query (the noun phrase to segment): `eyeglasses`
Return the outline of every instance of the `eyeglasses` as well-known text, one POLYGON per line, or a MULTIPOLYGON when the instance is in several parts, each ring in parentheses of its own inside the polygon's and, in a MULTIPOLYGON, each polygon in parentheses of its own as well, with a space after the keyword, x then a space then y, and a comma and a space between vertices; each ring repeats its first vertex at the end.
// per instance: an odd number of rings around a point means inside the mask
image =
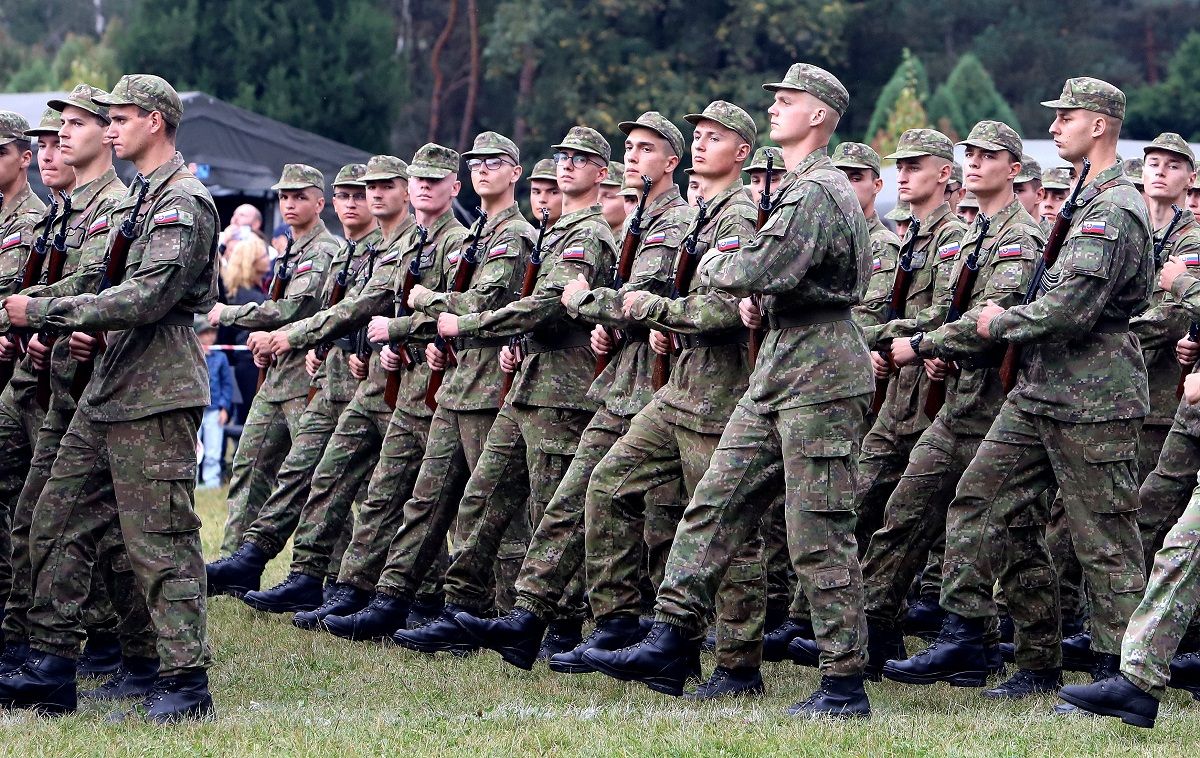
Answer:
POLYGON ((555 164, 560 164, 569 161, 577 168, 582 168, 590 163, 599 166, 604 167, 606 166, 593 160, 587 154, 579 153, 570 156, 563 152, 557 152, 551 157, 555 164))
POLYGON ((345 202, 345 201, 352 200, 356 202, 366 202, 366 196, 365 192, 357 192, 353 193, 343 192, 336 192, 332 195, 334 199, 345 202))
POLYGON ((467 160, 466 165, 469 170, 473 172, 480 170, 481 167, 485 167, 490 171, 495 171, 506 165, 510 166, 516 165, 499 157, 490 157, 481 159, 476 158, 467 160))

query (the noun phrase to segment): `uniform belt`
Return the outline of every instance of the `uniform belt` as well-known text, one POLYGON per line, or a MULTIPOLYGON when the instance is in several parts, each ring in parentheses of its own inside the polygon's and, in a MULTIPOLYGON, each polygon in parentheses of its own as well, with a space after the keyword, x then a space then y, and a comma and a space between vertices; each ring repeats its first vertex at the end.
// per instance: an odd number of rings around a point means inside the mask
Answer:
POLYGON ((164 326, 186 326, 190 327, 194 326, 195 316, 192 312, 179 310, 173 310, 158 320, 157 325, 164 326))
POLYGON ((565 334, 555 336, 547 340, 543 340, 527 335, 523 340, 523 351, 527 354, 532 354, 549 352, 586 346, 590 346, 590 332, 572 331, 565 334))
MULTIPOLYGON (((405 343, 402 349, 406 349, 412 358, 415 365, 422 365, 426 363, 425 347, 425 343, 405 343)), ((381 345, 378 349, 382 349, 381 345)))
POLYGON ((1092 333, 1112 334, 1126 333, 1129 329, 1129 320, 1120 318, 1110 319, 1105 319, 1101 318, 1092 328, 1092 333))
POLYGON ((508 337, 491 337, 487 338, 471 337, 457 337, 454 344, 460 350, 502 347, 508 344, 508 337))
POLYGON ((748 342, 749 336, 749 331, 743 328, 714 333, 695 335, 677 335, 680 344, 683 349, 692 349, 705 347, 716 347, 737 344, 744 344, 748 342))
POLYGON ((644 327, 630 327, 622 330, 623 338, 625 342, 649 342, 650 329, 644 327))
POLYGON ((847 307, 814 309, 801 314, 776 314, 770 311, 766 315, 767 325, 772 330, 796 328, 804 326, 850 320, 852 311, 847 307))
POLYGON ((353 346, 351 338, 348 336, 343 336, 332 341, 333 345, 348 353, 353 350, 353 346))

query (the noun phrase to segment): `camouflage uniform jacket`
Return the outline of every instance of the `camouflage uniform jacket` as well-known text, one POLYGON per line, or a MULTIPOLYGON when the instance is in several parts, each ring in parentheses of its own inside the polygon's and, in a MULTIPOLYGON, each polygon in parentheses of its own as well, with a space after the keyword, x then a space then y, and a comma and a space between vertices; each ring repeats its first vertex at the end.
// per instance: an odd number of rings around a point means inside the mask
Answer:
POLYGON ((817 321, 789 328, 773 328, 768 330, 741 403, 758 414, 859 396, 871 392, 872 382, 868 352, 860 330, 849 317, 850 308, 860 303, 870 275, 869 236, 865 218, 844 172, 833 166, 824 147, 812 152, 782 178, 773 212, 750 243, 737 252, 711 254, 700 268, 702 284, 728 290, 738 296, 763 293, 762 306, 770 324, 779 318, 817 321))
MULTIPOLYGON (((352 347, 348 337, 330 342, 329 350, 314 380, 325 391, 332 402, 344 404, 351 401, 360 383, 350 373, 347 361, 352 347)), ((347 288, 342 298, 349 297, 351 292, 361 289, 370 276, 371 264, 381 248, 383 238, 380 229, 375 227, 356 242, 354 258, 349 261, 347 288)), ((321 302, 328 305, 337 274, 347 262, 349 247, 348 243, 341 248, 332 261, 330 273, 321 294, 321 302)))
POLYGON ((579 345, 543 352, 523 351, 523 358, 506 401, 530 406, 595 411, 598 405, 586 396, 593 381, 595 358, 588 344, 586 327, 571 320, 561 302, 561 296, 566 284, 582 274, 593 286, 607 281, 615 256, 615 242, 597 204, 562 215, 547 232, 543 243, 542 260, 532 294, 497 309, 466 315, 459 319, 459 331, 466 336, 487 337, 527 336, 526 347, 533 342, 579 345))
MULTIPOLYGON (((737 402, 746 391, 749 371, 745 330, 738 314, 738 298, 728 292, 702 285, 698 272, 693 275, 687 291, 675 299, 658 295, 642 298, 632 313, 638 323, 659 330, 688 335, 724 336, 733 339, 727 344, 684 348, 678 355, 667 382, 655 395, 668 421, 700 433, 720 434, 737 402)), ((735 252, 753 237, 758 210, 744 192, 740 182, 735 182, 714 197, 708 205, 708 217, 698 234, 695 254, 702 263, 709 254, 735 252)), ((693 219, 685 234, 685 240, 694 233, 697 219, 693 219)))
POLYGON ((959 362, 960 371, 947 377, 946 401, 940 415, 952 432, 982 437, 990 427, 1004 400, 1005 395, 997 368, 1004 347, 980 339, 975 328, 978 311, 989 299, 1006 308, 1022 302, 1045 242, 1040 227, 1015 197, 991 218, 987 234, 981 237, 978 221, 967 229, 962 241, 962 250, 944 286, 938 291, 935 305, 917 315, 918 327, 929 330, 921 344, 921 354, 959 362), (967 260, 977 249, 977 271, 963 314, 957 321, 946 322, 957 284, 967 260))
POLYGON ((630 291, 648 291, 657 295, 667 295, 671 292, 675 258, 689 224, 695 216, 695 210, 684 201, 677 187, 673 186, 648 203, 642 221, 642 232, 629 279, 619 290, 606 287, 578 293, 568 303, 568 313, 585 321, 625 329, 626 343, 618 348, 605 370, 593 383, 588 394, 590 399, 603 404, 611 413, 626 417, 632 416, 648 403, 653 394, 652 375, 653 353, 648 344, 648 331, 625 320, 622 310, 624 294, 630 291))
MULTIPOLYGON (((913 274, 905 303, 903 317, 866 329, 867 343, 877 349, 888 349, 893 338, 911 336, 920 330, 916 315, 934 303, 936 293, 951 285, 951 274, 959 253, 961 238, 966 226, 952 212, 948 204, 943 203, 923 221, 913 249, 912 264, 913 274)), ((895 433, 904 435, 918 433, 929 425, 923 409, 930 382, 922 364, 902 367, 889 385, 885 402, 879 416, 888 418, 895 433)), ((889 282, 888 299, 892 295, 889 282)))
MULTIPOLYGON (((1187 311, 1170 292, 1158 288, 1156 271, 1152 305, 1148 310, 1131 320, 1130 329, 1139 339, 1146 364, 1149 384, 1150 410, 1144 424, 1171 426, 1178 405, 1177 388, 1180 368, 1175 356, 1175 343, 1188 331, 1191 319, 1187 311)), ((1190 210, 1184 210, 1177 225, 1165 245, 1157 263, 1158 269, 1170 256, 1182 256, 1190 271, 1200 271, 1200 225, 1190 210)), ((1157 244, 1163 240, 1166 228, 1155 231, 1153 242, 1157 244)))
POLYGON ((1149 408, 1146 369, 1137 338, 1129 331, 1128 320, 1149 306, 1153 285, 1152 233, 1145 204, 1123 173, 1119 162, 1101 172, 1080 192, 1080 202, 1056 263, 1047 270, 1040 287, 1044 293, 1030 304, 1013 306, 990 323, 992 337, 1025 345, 1018 382, 1008 399, 1020 410, 1066 422, 1094 422, 1145 417, 1149 408))
POLYGON ((14 294, 19 289, 27 260, 35 240, 35 227, 43 217, 47 206, 34 194, 27 183, 14 197, 5 197, 0 212, 0 296, 14 294))
MULTIPOLYGON (((79 410, 93 421, 107 423, 134 420, 174 410, 207 406, 210 398, 206 362, 193 328, 194 314, 206 313, 215 301, 217 289, 216 208, 207 190, 187 169, 179 153, 149 174, 144 215, 138 225, 138 235, 130 247, 123 281, 99 294, 88 293, 58 298, 36 298, 29 303, 30 328, 49 328, 62 332, 77 330, 109 330, 107 348, 98 358, 94 374, 80 402, 79 410)), ((131 190, 116 207, 110 216, 109 245, 136 199, 131 190)))
MULTIPOLYGON (((534 244, 535 234, 532 225, 521 216, 518 206, 514 205, 490 217, 480 233, 475 255, 477 263, 465 292, 433 292, 415 302, 415 309, 435 320, 440 313, 449 312, 460 316, 502 308, 519 295, 524 270, 517 264, 526 259, 534 244)), ((474 338, 466 338, 455 341, 457 365, 449 369, 437 397, 438 405, 454 411, 495 410, 499 406, 502 375, 497 356, 504 340, 500 338, 490 345, 478 345, 474 338)), ((448 260, 447 291, 451 288, 462 255, 473 241, 468 236, 460 250, 452 254, 448 260)))
POLYGON ((885 323, 892 290, 900 243, 899 237, 884 225, 877 215, 873 215, 867 222, 870 235, 870 248, 872 259, 872 273, 863 302, 852 309, 853 318, 865 332, 872 327, 878 327, 885 323))
MULTIPOLYGON (((313 229, 293 242, 290 278, 280 299, 227 307, 220 312, 220 324, 251 330, 273 330, 311 315, 320 309, 325 301, 321 294, 325 291, 332 262, 339 249, 339 242, 326 228, 323 222, 318 219, 313 229)), ((268 402, 281 402, 306 395, 312 381, 305 369, 305 354, 297 350, 278 358, 268 371, 259 393, 268 402)))

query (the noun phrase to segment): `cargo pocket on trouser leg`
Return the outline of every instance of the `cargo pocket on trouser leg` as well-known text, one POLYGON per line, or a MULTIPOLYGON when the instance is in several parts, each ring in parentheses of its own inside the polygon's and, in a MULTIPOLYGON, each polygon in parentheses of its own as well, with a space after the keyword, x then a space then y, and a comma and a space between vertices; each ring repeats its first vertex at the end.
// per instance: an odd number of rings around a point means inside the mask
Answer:
POLYGON ((149 533, 172 534, 199 530, 202 522, 195 512, 192 496, 196 471, 195 460, 165 460, 160 461, 148 461, 144 464, 143 471, 148 491, 147 506, 142 531, 149 533))

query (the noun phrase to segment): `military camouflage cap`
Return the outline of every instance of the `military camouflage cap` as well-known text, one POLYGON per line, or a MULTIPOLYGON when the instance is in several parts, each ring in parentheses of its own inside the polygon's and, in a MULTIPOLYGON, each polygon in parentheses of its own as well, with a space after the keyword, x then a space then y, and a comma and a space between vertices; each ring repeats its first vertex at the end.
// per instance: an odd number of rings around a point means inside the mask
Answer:
POLYGON ((961 165, 956 162, 952 164, 952 170, 951 177, 947 185, 955 185, 956 189, 961 187, 963 183, 963 170, 961 165))
POLYGON ((519 149, 512 140, 494 131, 485 131, 475 137, 472 149, 462 155, 463 160, 493 156, 504 156, 510 158, 516 163, 520 164, 519 149))
POLYGON ((590 127, 582 126, 575 126, 570 129, 560 144, 551 145, 554 150, 570 149, 595 155, 599 157, 606 163, 611 159, 611 147, 607 140, 598 132, 590 127))
POLYGON ((990 151, 1008 150, 1015 159, 1019 159, 1022 154, 1023 144, 1019 135, 1009 126, 999 121, 985 120, 976 124, 971 130, 967 138, 956 144, 966 146, 968 145, 990 151))
POLYGON ((96 102, 93 98, 102 97, 107 94, 104 90, 81 82, 63 99, 53 99, 48 102, 49 107, 61 112, 68 106, 77 107, 101 118, 106 122, 110 121, 107 107, 96 102))
POLYGON ((1191 190, 1200 190, 1200 175, 1198 175, 1192 186, 1191 190))
POLYGON ((1102 80, 1090 77, 1077 77, 1066 80, 1059 99, 1041 102, 1043 106, 1060 109, 1084 109, 1123 120, 1125 116, 1126 98, 1123 92, 1115 86, 1102 80))
POLYGON ((58 134, 61 126, 61 112, 50 107, 44 109, 37 126, 25 130, 23 135, 33 138, 41 135, 58 134))
POLYGON ((397 157, 389 155, 377 155, 370 158, 366 166, 366 172, 361 178, 362 182, 380 181, 392 179, 408 179, 408 164, 403 160, 397 157))
POLYGON ((333 186, 346 186, 365 187, 365 183, 362 178, 366 174, 367 170, 366 164, 348 164, 342 167, 337 174, 333 182, 333 186))
POLYGON ((646 128, 666 139, 676 156, 682 157, 684 150, 683 136, 680 130, 668 119, 657 111, 649 111, 644 113, 635 121, 623 121, 618 124, 618 128, 627 135, 635 128, 646 128))
POLYGON ((1176 133, 1167 132, 1159 135, 1148 145, 1144 149, 1144 153, 1148 155, 1151 151, 1164 151, 1174 153, 1186 158, 1195 167, 1195 155, 1186 140, 1176 133))
POLYGON ((908 201, 898 201, 895 207, 885 215, 886 219, 894 221, 908 221, 912 219, 911 207, 908 201))
POLYGON ((1042 170, 1039 163, 1033 158, 1027 154, 1021 153, 1020 155, 1021 169, 1014 181, 1014 185, 1036 180, 1040 181, 1042 170))
POLYGON ((611 186, 622 187, 624 183, 623 179, 624 171, 624 164, 616 161, 609 161, 608 166, 608 176, 601 182, 601 186, 611 186))
POLYGON ((849 93, 841 82, 831 73, 819 67, 804 63, 796 63, 791 66, 781 82, 762 84, 763 88, 768 91, 776 91, 780 89, 792 89, 806 92, 816 97, 841 114, 845 113, 849 105, 849 93))
POLYGON ((310 187, 314 187, 323 191, 325 187, 324 176, 317 168, 303 164, 286 164, 283 169, 280 180, 270 188, 278 191, 287 190, 298 190, 310 187))
POLYGON ((1143 185, 1143 176, 1144 160, 1140 158, 1128 159, 1123 161, 1123 173, 1131 182, 1138 186, 1143 185))
POLYGON ((460 159, 457 152, 449 148, 433 143, 428 143, 417 150, 408 166, 408 174, 410 178, 421 178, 433 180, 438 180, 457 173, 460 159))
POLYGON ((121 77, 111 93, 103 93, 93 97, 94 102, 103 106, 126 105, 135 105, 148 112, 159 111, 168 123, 178 127, 182 117, 183 107, 180 97, 175 90, 166 80, 154 75, 146 74, 130 74, 121 77))
POLYGON ((881 173, 881 160, 879 154, 867 144, 856 142, 842 142, 834 149, 831 159, 834 165, 839 168, 853 168, 873 170, 877 175, 881 173))
POLYGON ((752 145, 756 142, 757 134, 757 127, 752 117, 741 107, 723 100, 718 100, 711 103, 699 114, 689 114, 684 117, 687 122, 694 125, 698 124, 700 120, 711 120, 733 131, 747 143, 752 145))
POLYGON ((896 160, 930 155, 953 161, 953 145, 947 136, 936 130, 930 129, 909 129, 903 133, 894 152, 884 157, 885 160, 896 160))
POLYGON ((627 187, 618 192, 618 195, 622 197, 631 197, 636 199, 640 199, 641 193, 640 189, 632 187, 627 187))
POLYGON ((766 170, 767 158, 769 154, 772 158, 772 171, 786 171, 781 149, 774 146, 764 146, 756 150, 750 163, 745 170, 749 172, 766 170))
POLYGON ((27 139, 26 131, 31 127, 24 117, 14 111, 0 111, 0 145, 8 144, 15 141, 27 139))
POLYGON ((972 191, 967 191, 957 205, 958 209, 967 208, 978 209, 979 207, 978 197, 972 191))
POLYGON ((557 176, 554 162, 550 159, 540 159, 534 166, 529 178, 532 180, 545 180, 557 182, 557 176))
POLYGON ((1071 187, 1070 169, 1066 167, 1058 167, 1044 171, 1041 175, 1041 181, 1043 189, 1064 190, 1069 190, 1071 187))

